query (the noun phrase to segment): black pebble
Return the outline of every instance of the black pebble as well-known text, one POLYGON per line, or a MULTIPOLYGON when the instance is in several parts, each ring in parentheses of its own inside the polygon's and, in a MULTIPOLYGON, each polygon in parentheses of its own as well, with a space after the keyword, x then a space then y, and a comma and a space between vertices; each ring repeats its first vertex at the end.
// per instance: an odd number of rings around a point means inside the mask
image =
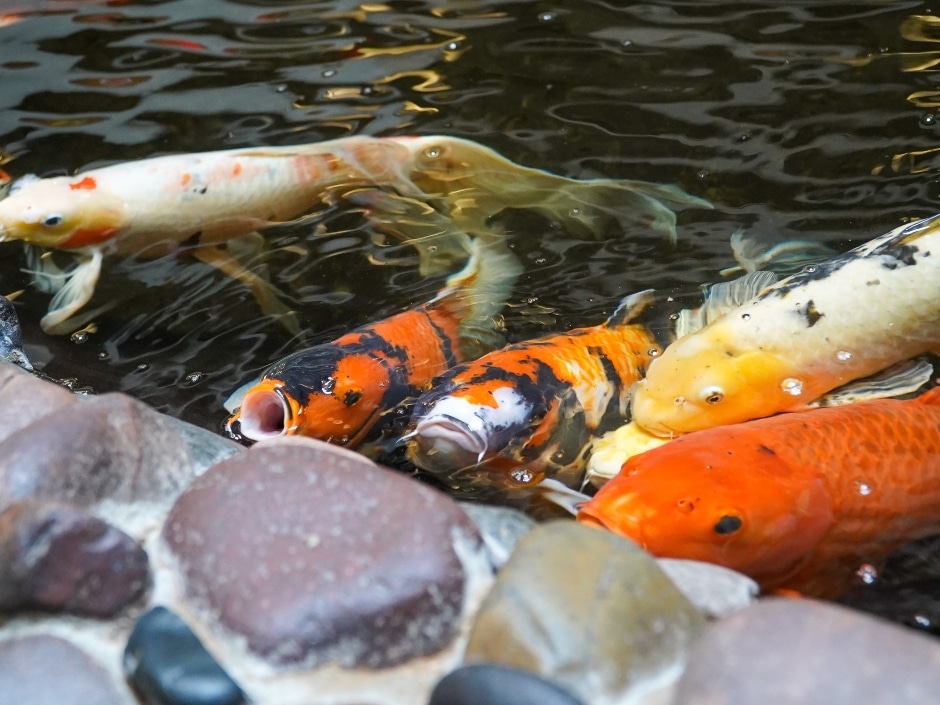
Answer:
POLYGON ((215 660, 181 618, 164 607, 155 607, 139 618, 126 646, 123 663, 127 677, 149 705, 240 705, 246 702, 246 695, 215 660))
POLYGON ((435 687, 428 705, 583 705, 580 701, 566 691, 533 674, 508 667, 488 664, 480 664, 462 667, 445 676, 435 687))

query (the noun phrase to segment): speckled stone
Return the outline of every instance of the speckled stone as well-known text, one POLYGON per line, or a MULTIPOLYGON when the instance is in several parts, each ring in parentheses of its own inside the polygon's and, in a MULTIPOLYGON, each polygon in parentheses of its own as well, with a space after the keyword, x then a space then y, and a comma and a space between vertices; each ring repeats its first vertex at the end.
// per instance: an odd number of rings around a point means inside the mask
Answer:
POLYGON ((454 548, 455 534, 473 550, 481 550, 479 535, 470 520, 449 497, 400 474, 381 468, 359 454, 312 440, 293 438, 264 442, 209 469, 178 499, 165 524, 163 538, 180 560, 190 598, 218 616, 224 627, 246 637, 248 649, 276 664, 318 664, 333 660, 348 666, 386 667, 439 650, 451 641, 458 626, 466 577, 454 548))
POLYGON ((124 394, 111 393, 85 399, 79 399, 54 411, 0 443, 0 508, 17 499, 44 498, 88 506, 105 498, 126 502, 140 500, 162 500, 175 495, 193 476, 193 467, 186 445, 171 423, 164 416, 124 394))
POLYGON ((149 705, 240 705, 246 702, 245 694, 216 661, 182 619, 165 607, 157 606, 141 616, 136 623, 125 650, 123 662, 125 672, 129 680, 149 705))
POLYGON ((52 382, 42 380, 10 362, 0 360, 0 396, 3 400, 0 410, 0 441, 4 440, 42 417, 76 401, 75 395, 63 387, 52 382))
POLYGON ((97 617, 113 616, 140 596, 149 583, 149 567, 146 553, 132 538, 106 522, 72 506, 52 502, 24 501, 11 504, 0 516, 0 609, 11 610, 26 607, 97 617))
POLYGON ((134 705, 130 695, 117 687, 107 672, 86 653, 63 639, 49 635, 33 635, 12 638, 0 641, 0 702, 4 705, 134 705))
POLYGON ((460 668, 445 676, 434 689, 428 705, 581 705, 581 701, 563 689, 533 674, 504 666, 480 664, 460 668))
POLYGON ((918 705, 940 702, 940 643, 932 638, 847 608, 809 599, 768 598, 728 618, 711 624, 694 647, 686 672, 678 683, 675 705, 734 705, 769 702, 791 705, 918 705))
POLYGON ((521 511, 513 508, 467 502, 459 502, 460 507, 475 523, 483 538, 487 555, 495 570, 501 567, 508 559, 520 538, 532 529, 537 524, 521 511))
POLYGON ((645 690, 665 692, 685 661, 689 647, 705 620, 664 574, 651 556, 626 539, 563 519, 538 526, 521 538, 508 562, 502 568, 473 625, 465 657, 465 663, 497 663, 536 673, 572 692, 586 702, 618 702, 645 690))
POLYGON ((704 562, 684 559, 658 558, 657 563, 674 584, 705 616, 713 618, 722 618, 741 610, 754 602, 760 590, 758 584, 750 578, 736 571, 720 566, 704 562))

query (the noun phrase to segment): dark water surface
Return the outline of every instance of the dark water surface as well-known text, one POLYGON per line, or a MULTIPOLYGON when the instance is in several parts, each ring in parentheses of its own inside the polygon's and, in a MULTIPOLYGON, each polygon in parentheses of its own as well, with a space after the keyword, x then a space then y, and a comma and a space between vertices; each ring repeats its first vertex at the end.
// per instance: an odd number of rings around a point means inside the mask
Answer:
MULTIPOLYGON (((505 320, 512 339, 598 322, 631 290, 712 282, 732 260, 727 238, 740 227, 771 242, 803 237, 844 249, 887 231, 905 220, 939 211, 940 21, 923 2, 707 2, 606 3, 592 0, 473 2, 300 2, 0 0, 0 165, 14 177, 31 172, 46 176, 159 154, 310 142, 349 135, 444 134, 472 138, 523 164, 578 178, 605 176, 671 183, 713 202, 716 209, 683 212, 676 247, 647 232, 613 233, 603 242, 573 240, 539 217, 512 218, 512 244, 526 265, 505 320)), ((109 259, 91 307, 116 301, 83 342, 45 336, 37 326, 50 298, 30 285, 20 244, 0 244, 0 294, 27 289, 17 301, 29 355, 55 377, 72 377, 100 392, 120 389, 191 422, 218 430, 225 397, 267 363, 301 345, 274 322, 262 318, 246 289, 196 261, 178 256, 150 262, 109 259)), ((319 238, 309 228, 272 232, 266 258, 273 279, 299 307, 308 342, 325 342, 350 328, 429 299, 441 282, 419 278, 410 249, 385 246, 355 208, 324 208, 319 238)))

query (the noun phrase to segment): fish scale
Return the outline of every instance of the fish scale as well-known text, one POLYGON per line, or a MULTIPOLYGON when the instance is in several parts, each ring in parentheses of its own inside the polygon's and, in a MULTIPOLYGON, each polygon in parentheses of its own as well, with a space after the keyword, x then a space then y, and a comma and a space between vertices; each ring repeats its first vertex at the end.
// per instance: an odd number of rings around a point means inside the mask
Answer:
POLYGON ((790 589, 821 597, 837 597, 859 579, 855 572, 865 563, 877 569, 892 550, 906 543, 940 531, 940 388, 935 388, 915 399, 874 401, 788 414, 695 432, 633 458, 581 510, 578 520, 608 528, 635 540, 656 555, 710 560, 753 576, 765 590, 790 589), (738 530, 717 532, 718 521, 729 515, 740 520, 738 530))

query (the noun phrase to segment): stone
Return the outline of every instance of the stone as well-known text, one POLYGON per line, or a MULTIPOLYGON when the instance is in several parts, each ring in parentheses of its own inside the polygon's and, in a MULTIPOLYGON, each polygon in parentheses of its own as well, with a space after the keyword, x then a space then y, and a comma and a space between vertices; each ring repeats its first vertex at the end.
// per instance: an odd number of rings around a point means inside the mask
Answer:
POLYGON ((5 361, 0 361, 0 396, 4 400, 0 408, 0 442, 41 418, 60 408, 76 401, 75 395, 63 387, 50 381, 45 381, 17 366, 5 361))
POLYGON ((96 617, 111 617, 138 598, 149 584, 149 568, 147 554, 130 536, 104 521, 78 508, 54 502, 23 501, 11 504, 0 516, 0 609, 8 611, 26 607, 96 617))
POLYGON ((633 543, 607 532, 583 526, 569 520, 559 520, 538 526, 521 538, 509 560, 502 568, 473 625, 465 655, 465 664, 486 663, 502 664, 535 673, 563 687, 587 702, 619 702, 646 692, 664 693, 683 666, 692 641, 702 628, 705 620, 659 568, 654 558, 633 543))
POLYGON ((246 451, 245 447, 223 436, 187 422, 168 417, 163 417, 170 422, 179 433, 188 448, 194 468, 194 475, 200 474, 209 467, 237 453, 246 451))
POLYGON ((522 512, 512 508, 468 502, 459 502, 460 507, 473 520, 483 539, 487 554, 494 569, 498 569, 507 561, 519 539, 537 524, 522 512))
POLYGON ((165 607, 156 606, 138 619, 125 649, 123 661, 124 669, 128 679, 149 705, 240 705, 247 701, 244 692, 217 662, 183 620, 165 607))
POLYGON ((217 618, 224 628, 245 637, 248 649, 277 665, 314 665, 334 661, 346 666, 387 667, 440 650, 451 642, 459 626, 465 587, 465 571, 456 550, 482 551, 480 537, 471 521, 448 496, 401 474, 382 468, 357 453, 309 439, 289 438, 263 442, 210 468, 179 497, 164 526, 163 539, 179 560, 189 598, 217 618))
POLYGON ((193 475, 192 463, 185 444, 171 423, 164 416, 124 394, 109 393, 76 401, 53 411, 0 443, 0 508, 17 499, 50 499, 86 506, 107 498, 123 502, 168 500, 177 494, 193 475))
POLYGON ((445 676, 437 685, 433 691, 428 705, 582 705, 581 701, 563 689, 531 673, 499 665, 479 664, 460 668, 445 676))
POLYGON ((711 623, 694 647, 686 671, 677 685, 675 705, 736 705, 743 703, 781 702, 791 705, 909 705, 937 702, 940 691, 940 644, 935 639, 845 607, 810 599, 792 598, 766 598, 728 618, 711 623))
POLYGON ((83 651, 64 639, 52 635, 38 634, 8 638, 0 641, 0 702, 4 705, 63 705, 67 703, 86 705, 133 705, 134 701, 129 692, 117 686, 106 670, 83 651))
POLYGON ((712 618, 720 618, 728 616, 746 607, 755 601, 760 591, 758 584, 749 577, 728 568, 709 563, 687 559, 657 558, 657 564, 684 595, 706 616, 712 618))

